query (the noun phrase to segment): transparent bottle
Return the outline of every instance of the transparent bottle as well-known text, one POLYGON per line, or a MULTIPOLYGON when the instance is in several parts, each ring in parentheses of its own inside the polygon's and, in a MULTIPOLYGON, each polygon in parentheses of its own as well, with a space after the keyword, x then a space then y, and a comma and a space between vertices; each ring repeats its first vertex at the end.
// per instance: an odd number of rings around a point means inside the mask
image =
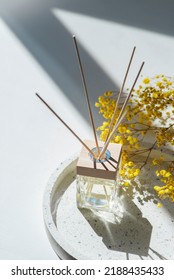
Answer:
POLYGON ((112 199, 113 199, 116 187, 116 181, 114 180, 108 180, 100 178, 85 176, 77 175, 77 203, 78 207, 83 207, 96 210, 106 210, 111 208, 112 199))
MULTIPOLYGON (((122 206, 120 192, 119 171, 118 173, 121 154, 121 145, 119 144, 111 143, 105 153, 104 157, 100 160, 94 159, 92 155, 83 147, 81 152, 79 158, 77 165, 77 175, 76 179, 77 185, 77 206, 80 208, 86 208, 94 211, 104 217, 107 217, 115 215, 117 217, 122 216, 122 206)), ((86 143, 91 149, 95 153, 96 149, 93 142, 88 140, 86 143)), ((98 149, 102 149, 104 143, 99 142, 100 148, 98 149)))

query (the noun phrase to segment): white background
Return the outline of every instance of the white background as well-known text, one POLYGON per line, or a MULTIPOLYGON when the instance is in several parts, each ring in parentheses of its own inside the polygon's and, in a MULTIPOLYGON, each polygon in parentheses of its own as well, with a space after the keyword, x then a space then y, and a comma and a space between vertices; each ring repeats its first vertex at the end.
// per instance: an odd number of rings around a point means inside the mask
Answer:
POLYGON ((58 259, 50 245, 45 232, 42 214, 42 199, 45 186, 50 176, 59 163, 80 150, 81 145, 35 96, 35 92, 39 93, 78 134, 83 139, 92 137, 77 61, 72 39, 72 34, 76 34, 84 67, 96 126, 102 123, 94 104, 100 94, 109 89, 118 89, 121 84, 132 49, 137 45, 137 49, 128 84, 131 85, 141 63, 145 60, 144 74, 149 76, 161 73, 172 76, 174 68, 174 28, 173 10, 174 4, 173 0, 156 0, 152 1, 124 0, 113 1, 83 0, 0 0, 0 122, 0 259, 58 259))

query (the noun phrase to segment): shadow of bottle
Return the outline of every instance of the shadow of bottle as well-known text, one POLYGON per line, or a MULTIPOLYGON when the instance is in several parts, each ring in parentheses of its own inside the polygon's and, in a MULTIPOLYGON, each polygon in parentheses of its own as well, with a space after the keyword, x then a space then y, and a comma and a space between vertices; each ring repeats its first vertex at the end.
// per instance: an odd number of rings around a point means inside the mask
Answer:
POLYGON ((108 249, 111 250, 129 253, 144 256, 148 256, 148 253, 151 236, 152 230, 152 226, 147 219, 142 217, 142 212, 138 208, 133 201, 129 199, 125 195, 124 200, 124 213, 122 218, 120 222, 115 222, 115 223, 108 221, 100 216, 97 215, 97 212, 93 212, 87 209, 79 209, 82 214, 86 219, 90 225, 97 234, 102 237, 103 242, 108 249))

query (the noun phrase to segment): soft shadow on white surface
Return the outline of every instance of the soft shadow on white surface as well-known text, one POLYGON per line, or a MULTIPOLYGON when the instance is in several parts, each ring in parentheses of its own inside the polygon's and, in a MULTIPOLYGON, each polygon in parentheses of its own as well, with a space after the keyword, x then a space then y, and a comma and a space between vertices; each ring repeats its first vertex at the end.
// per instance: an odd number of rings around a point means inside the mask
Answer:
MULTIPOLYGON (((3 19, 40 64, 53 80, 60 88, 87 121, 89 120, 88 113, 86 106, 80 74, 75 51, 72 38, 72 35, 61 22, 56 19, 52 12, 52 9, 58 6, 59 1, 39 1, 40 7, 35 10, 35 2, 31 0, 26 12, 25 6, 21 10, 14 7, 7 7, 7 9, 4 13, 3 19)), ((117 86, 105 72, 81 45, 79 41, 79 46, 82 60, 84 67, 88 88, 90 95, 91 106, 93 107, 93 112, 96 123, 97 127, 101 121, 98 114, 97 109, 94 109, 94 104, 100 94, 109 89, 117 89, 117 86)))
POLYGON ((129 1, 125 0, 112 0, 108 1, 92 0, 86 1, 76 0, 72 1, 68 0, 57 1, 57 8, 67 10, 81 14, 89 15, 96 18, 99 18, 123 24, 129 26, 136 27, 145 30, 153 31, 174 36, 173 23, 174 23, 173 16, 174 2, 171 0, 144 0, 146 1, 132 0, 129 1))
MULTIPOLYGON (((74 1, 67 0, 33 1, 35 0, 28 1, 16 0, 14 4, 9 1, 5 3, 1 4, 3 13, 2 17, 16 35, 50 76, 66 95, 72 103, 80 112, 83 117, 88 121, 88 115, 83 94, 83 88, 81 83, 79 70, 70 31, 65 26, 59 19, 54 17, 52 11, 55 9, 68 11, 87 16, 121 24, 130 27, 135 27, 141 30, 146 30, 174 36, 173 25, 173 10, 174 4, 172 0, 163 1, 165 0, 143 1, 133 0, 129 1, 123 0, 116 1, 112 0, 108 1, 92 0, 88 1, 72 0, 74 1)), ((85 71, 91 102, 93 109, 96 122, 96 126, 101 123, 97 110, 94 108, 94 104, 100 94, 109 89, 119 89, 116 80, 112 80, 105 71, 90 55, 87 50, 80 45, 80 49, 85 71)), ((97 33, 95 39, 91 44, 97 44, 97 33)), ((83 31, 83 21, 81 26, 77 29, 83 31)), ((117 39, 119 43, 122 39, 120 35, 117 39)), ((124 58, 124 54, 121 54, 123 58, 123 64, 125 63, 124 58)), ((113 42, 108 42, 108 53, 109 45, 113 42)), ((105 34, 103 34, 103 40, 105 40, 105 34)), ((86 32, 86 37, 90 36, 86 32)), ((117 36, 115 33, 113 37, 117 36)))
MULTIPOLYGON (((65 111, 70 120, 76 109, 82 117, 78 119, 79 125, 79 131, 83 136, 84 119, 89 122, 80 76, 70 30, 60 19, 55 17, 52 11, 56 9, 67 11, 114 23, 119 23, 125 26, 138 28, 141 32, 146 31, 154 31, 160 34, 173 36, 173 1, 141 1, 136 0, 128 1, 124 0, 116 1, 112 0, 108 1, 52 0, 8 0, 0 2, 0 15, 6 26, 2 35, 3 39, 0 46, 1 64, 1 115, 1 148, 1 174, 0 183, 2 195, 0 199, 1 218, 0 249, 0 258, 32 259, 43 258, 56 258, 48 243, 44 229, 41 210, 43 190, 48 178, 59 162, 75 151, 80 147, 59 123, 53 120, 51 115, 37 102, 34 96, 34 92, 39 89, 52 103, 60 106, 61 112, 65 111), (61 105, 67 98, 69 102, 64 110, 61 105)), ((94 107, 94 103, 99 95, 110 88, 117 89, 118 84, 95 59, 80 42, 80 49, 87 79, 91 102, 96 122, 96 126, 101 123, 98 113, 94 107)), ((117 48, 117 42, 111 39, 116 35, 111 34, 110 40, 106 42, 103 33, 103 43, 106 48, 107 55, 114 64, 114 55, 108 54, 110 47, 117 48)), ((124 52, 120 46, 117 56, 124 57, 125 50, 130 51, 130 46, 126 40, 127 34, 121 34, 117 41, 124 44, 124 52)), ((101 51, 98 47, 97 30, 94 25, 92 36, 86 31, 86 35, 102 56, 101 51)), ((161 37, 157 51, 161 48, 161 54, 160 61, 165 59, 163 55, 165 46, 165 38, 161 37)), ((81 21, 77 31, 84 36, 83 32, 85 23, 81 21)), ((147 40, 145 46, 151 49, 153 41, 147 40)), ((173 62, 168 59, 166 67, 170 68, 173 62)), ((158 62, 154 57, 150 56, 149 60, 158 62)), ((77 125, 76 120, 72 118, 72 125, 77 125)), ((70 19, 67 25, 72 24, 70 19)), ((166 53, 169 53, 166 46, 166 53)), ((172 55, 173 48, 171 43, 172 55)))

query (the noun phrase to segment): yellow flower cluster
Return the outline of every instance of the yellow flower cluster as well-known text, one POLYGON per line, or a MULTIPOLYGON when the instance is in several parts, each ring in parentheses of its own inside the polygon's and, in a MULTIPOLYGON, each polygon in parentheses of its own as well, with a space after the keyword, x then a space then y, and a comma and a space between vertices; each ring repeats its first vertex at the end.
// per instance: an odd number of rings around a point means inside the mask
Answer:
POLYGON ((109 92, 105 92, 103 96, 101 96, 98 98, 98 102, 95 103, 95 105, 98 109, 99 107, 99 113, 101 113, 102 114, 104 118, 109 119, 113 118, 112 117, 116 102, 117 101, 113 98, 113 96, 114 98, 113 93, 112 91, 107 91, 109 92))
POLYGON ((120 171, 119 172, 121 176, 124 181, 124 183, 123 181, 124 186, 129 186, 132 179, 134 179, 139 175, 140 171, 140 170, 137 166, 133 161, 129 160, 129 156, 127 152, 125 151, 123 151, 122 155, 122 159, 120 171))
MULTIPOLYGON (((152 78, 145 77, 136 90, 134 90, 130 100, 126 108, 128 112, 125 118, 119 126, 111 141, 111 142, 123 144, 124 150, 122 157, 122 164, 120 172, 124 186, 129 186, 132 180, 133 180, 137 177, 144 166, 149 162, 151 153, 154 147, 158 148, 159 147, 169 145, 167 144, 174 145, 174 119, 173 115, 174 111, 174 78, 170 78, 163 75, 158 75, 152 78), (153 145, 149 149, 143 150, 141 147, 144 139, 149 132, 152 132, 155 137, 153 145), (138 164, 133 160, 135 155, 136 156, 142 155, 144 152, 145 160, 138 164)), ((98 98, 98 102, 94 105, 99 109, 99 113, 106 119, 98 129, 101 132, 100 137, 104 142, 108 136, 108 132, 110 131, 110 124, 114 111, 118 94, 112 91, 108 91, 98 98)), ((160 198, 170 198, 173 203, 174 201, 172 191, 174 192, 171 188, 174 187, 173 169, 169 168, 171 170, 166 170, 167 174, 163 172, 155 175, 160 176, 160 180, 165 184, 162 190, 160 186, 155 186, 155 189, 160 198), (163 194, 164 188, 167 193, 163 194), (165 177, 170 174, 171 176, 165 177)), ((113 124, 115 124, 119 116, 122 104, 119 104, 113 124)), ((163 159, 154 158, 152 161, 152 165, 160 165, 163 159)))
POLYGON ((170 143, 170 144, 174 145, 174 130, 172 126, 170 127, 166 128, 168 129, 164 128, 159 128, 157 132, 156 133, 157 146, 159 147, 163 145, 166 145, 166 143, 170 143))
POLYGON ((153 158, 152 163, 152 165, 161 165, 164 160, 164 158, 165 157, 161 156, 158 158, 153 158))
POLYGON ((137 109, 141 110, 146 116, 147 119, 151 122, 155 121, 157 118, 159 123, 163 126, 164 126, 166 119, 172 114, 167 110, 170 106, 174 108, 174 78, 164 77, 164 75, 159 75, 150 79, 146 77, 143 81, 143 82, 135 92, 137 96, 134 100, 134 101, 137 105, 137 109))
POLYGON ((160 181, 163 182, 163 186, 154 186, 154 188, 157 193, 159 197, 163 199, 168 198, 172 201, 170 202, 174 202, 174 168, 171 167, 169 170, 161 169, 163 170, 157 170, 156 173, 159 178, 160 176, 160 181))

